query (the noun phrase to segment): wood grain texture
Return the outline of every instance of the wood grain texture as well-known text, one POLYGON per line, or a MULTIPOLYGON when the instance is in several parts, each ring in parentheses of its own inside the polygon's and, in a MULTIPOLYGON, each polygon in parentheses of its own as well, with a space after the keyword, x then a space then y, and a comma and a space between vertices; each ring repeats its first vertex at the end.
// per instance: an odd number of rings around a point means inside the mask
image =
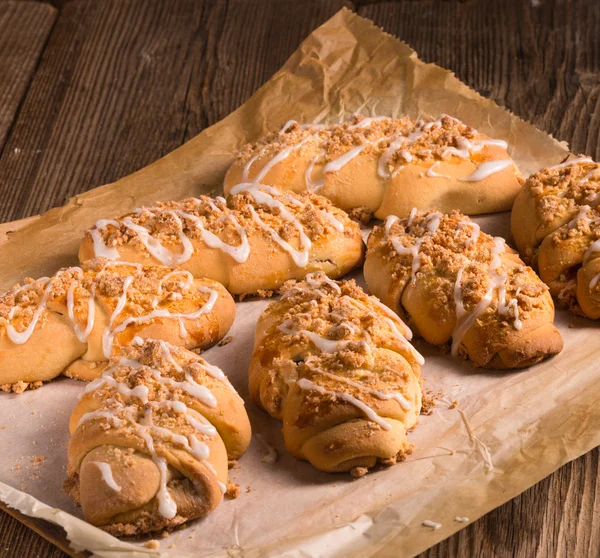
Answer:
POLYGON ((19 3, 10 1, 0 4, 0 153, 1 153, 23 97, 27 90, 39 59, 44 49, 46 41, 54 23, 57 11, 46 5, 34 3, 19 3))
MULTIPOLYGON (((0 222, 22 217, 62 204, 67 197, 127 174, 165 154, 235 109, 278 69, 306 35, 344 5, 347 1, 250 0, 169 0, 53 0, 60 13, 23 101, 10 97, 18 112, 0 159, 0 222)), ((413 46, 422 59, 451 69, 470 86, 562 140, 570 141, 573 150, 600 158, 600 3, 595 0, 500 0, 379 2, 375 0, 358 0, 353 3, 359 13, 413 46)), ((527 491, 424 554, 420 558, 465 557, 600 557, 600 451, 596 449, 566 466, 527 491)), ((6 514, 0 512, 0 557, 61 557, 67 555, 6 514)), ((0 68, 6 52, 0 47, 0 68)), ((0 74, 0 91, 4 85, 4 75, 0 74)), ((0 18, 5 3, 0 0, 0 18)))
POLYGON ((287 1, 255 4, 247 1, 220 2, 188 0, 105 0, 101 2, 77 0, 64 5, 0 162, 0 219, 7 221, 38 213, 63 203, 67 198, 96 186, 113 181, 153 162, 223 117, 244 101, 279 68, 307 34, 344 5, 342 0, 302 3, 287 1), (281 32, 282 22, 288 22, 288 28, 281 32))

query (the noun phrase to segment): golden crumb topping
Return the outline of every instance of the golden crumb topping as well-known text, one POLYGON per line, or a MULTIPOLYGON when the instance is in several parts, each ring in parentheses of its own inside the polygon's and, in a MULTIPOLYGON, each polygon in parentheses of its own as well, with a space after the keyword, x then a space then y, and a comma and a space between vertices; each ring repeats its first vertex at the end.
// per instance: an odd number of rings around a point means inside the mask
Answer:
MULTIPOLYGON (((211 281, 201 280, 202 286, 188 272, 162 266, 144 266, 128 263, 114 262, 101 258, 85 262, 81 267, 65 268, 52 277, 35 280, 27 278, 22 285, 17 285, 0 297, 0 335, 7 335, 14 343, 23 343, 29 340, 36 328, 44 328, 51 312, 64 316, 69 320, 81 342, 85 342, 94 327, 98 303, 110 317, 108 329, 105 333, 105 341, 111 344, 126 328, 161 317, 173 317, 182 319, 182 330, 186 329, 184 321, 205 309, 211 308, 219 292, 214 289, 217 284, 211 281)), ((105 347, 105 355, 110 357, 110 348, 105 347)))
POLYGON ((263 361, 262 365, 274 371, 269 388, 276 405, 282 406, 293 383, 306 390, 303 406, 308 417, 318 416, 318 409, 331 404, 340 398, 353 398, 351 402, 361 401, 376 408, 391 399, 400 400, 405 406, 403 413, 415 403, 415 394, 422 358, 409 343, 410 332, 398 317, 380 303, 375 297, 369 296, 353 281, 332 281, 322 273, 313 273, 300 282, 289 282, 284 286, 281 300, 271 304, 261 317, 261 323, 271 324, 256 351, 274 359, 271 365, 263 361))
POLYGON ((453 307, 459 321, 463 313, 477 312, 483 304, 488 318, 511 324, 518 329, 531 310, 543 304, 539 296, 548 289, 505 243, 503 239, 482 233, 478 225, 457 211, 447 214, 414 211, 409 218, 403 219, 388 217, 385 224, 375 228, 369 240, 369 250, 381 246, 384 251, 384 260, 390 264, 394 278, 404 289, 411 288, 418 282, 425 285, 434 310, 441 312, 453 307))
POLYGON ((526 180, 524 188, 528 189, 536 201, 536 206, 539 217, 544 225, 559 221, 568 221, 576 215, 580 207, 588 205, 594 207, 600 204, 600 165, 583 156, 579 155, 575 159, 556 166, 544 169, 532 175, 526 180))
POLYGON ((245 262, 250 253, 249 237, 260 235, 275 241, 283 249, 309 251, 310 243, 317 242, 326 235, 339 234, 358 235, 358 227, 343 211, 336 208, 327 199, 312 193, 297 194, 290 192, 282 192, 272 187, 264 185, 242 184, 226 199, 203 196, 182 201, 159 203, 155 207, 139 209, 116 220, 101 220, 85 234, 94 241, 95 256, 100 256, 111 250, 126 245, 148 252, 164 265, 179 265, 191 257, 198 242, 202 242, 212 248, 220 249, 230 255, 239 263, 245 262))
POLYGON ((314 162, 327 163, 335 160, 354 149, 379 156, 379 174, 390 174, 401 165, 416 160, 432 163, 436 160, 458 158, 476 158, 485 145, 491 144, 506 148, 505 142, 490 139, 456 119, 444 114, 436 119, 430 118, 414 121, 407 117, 401 119, 383 118, 368 118, 358 115, 341 124, 317 125, 301 125, 296 122, 289 122, 280 131, 269 134, 254 144, 247 144, 235 154, 237 162, 244 165, 244 177, 248 175, 256 159, 266 159, 282 154, 287 156, 293 152, 301 156, 308 154, 314 158, 314 162))
POLYGON ((197 459, 204 460, 210 456, 207 444, 217 433, 216 428, 203 416, 203 410, 218 407, 218 400, 213 391, 217 382, 225 382, 229 389, 233 389, 221 371, 190 351, 175 347, 165 342, 135 338, 132 344, 124 348, 118 356, 111 359, 107 369, 101 377, 88 385, 84 396, 94 401, 88 404, 93 410, 81 416, 77 428, 110 430, 114 428, 127 430, 138 439, 144 450, 158 458, 158 448, 163 445, 170 445, 186 450, 197 459))

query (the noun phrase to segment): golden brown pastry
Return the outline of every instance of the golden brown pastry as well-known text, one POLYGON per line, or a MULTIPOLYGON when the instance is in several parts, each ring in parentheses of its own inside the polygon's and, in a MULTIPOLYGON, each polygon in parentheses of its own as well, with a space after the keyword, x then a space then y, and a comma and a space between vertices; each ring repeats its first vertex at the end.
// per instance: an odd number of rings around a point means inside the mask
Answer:
POLYGON ((410 331, 397 316, 351 281, 335 282, 322 273, 308 274, 304 281, 288 286, 281 299, 268 307, 258 321, 249 374, 251 398, 272 416, 282 421, 286 448, 297 458, 307 460, 315 467, 326 472, 351 472, 356 475, 380 462, 390 465, 411 451, 406 432, 415 427, 421 407, 420 366, 424 360, 409 343, 410 331))
POLYGON ((136 336, 130 346, 123 347, 112 359, 102 377, 89 384, 71 415, 67 490, 81 506, 86 520, 115 535, 134 535, 176 526, 188 520, 204 516, 219 504, 226 489, 228 459, 237 459, 245 452, 250 442, 251 430, 244 404, 221 370, 186 349, 175 347, 163 341, 143 340, 136 336))
POLYGON ((51 278, 27 279, 23 285, 17 285, 0 298, 0 389, 19 392, 30 387, 36 387, 62 373, 81 379, 92 379, 100 375, 110 356, 136 336, 162 339, 188 348, 207 347, 219 341, 231 327, 235 313, 235 303, 223 286, 213 280, 195 279, 187 272, 164 266, 148 266, 97 259, 86 262, 82 267, 64 268, 51 278))
POLYGON ((256 143, 247 145, 238 153, 225 178, 224 187, 226 194, 239 182, 260 182, 299 192, 309 190, 325 196, 342 209, 382 219, 389 215, 407 217, 413 207, 446 211, 458 209, 469 215, 509 210, 523 182, 515 163, 508 155, 506 142, 489 138, 450 116, 442 115, 437 120, 429 119, 422 120, 355 117, 343 124, 319 125, 301 125, 291 120, 278 132, 272 133, 256 143))
POLYGON ((437 212, 418 212, 414 210, 407 220, 389 216, 384 225, 375 227, 369 238, 364 273, 369 289, 389 307, 400 314, 427 341, 435 345, 451 344, 452 355, 460 355, 477 367, 506 369, 527 367, 561 351, 563 346, 562 338, 553 324, 554 306, 547 287, 537 276, 500 237, 492 237, 482 232, 477 224, 457 211, 447 215, 437 212))
POLYGON ((233 294, 248 294, 277 289, 288 279, 304 277, 307 272, 321 270, 333 277, 342 276, 363 261, 364 249, 359 226, 322 196, 282 192, 270 186, 247 184, 235 188, 228 200, 203 196, 178 202, 169 202, 138 210, 117 220, 102 220, 85 233, 79 254, 80 262, 97 255, 145 264, 158 263, 176 265, 198 277, 206 277, 219 281, 233 294))
POLYGON ((550 288, 551 293, 561 305, 592 319, 600 318, 600 200, 600 165, 588 157, 578 156, 559 165, 545 169, 529 177, 515 201, 511 216, 511 229, 516 244, 524 260, 538 269, 541 278, 550 288))

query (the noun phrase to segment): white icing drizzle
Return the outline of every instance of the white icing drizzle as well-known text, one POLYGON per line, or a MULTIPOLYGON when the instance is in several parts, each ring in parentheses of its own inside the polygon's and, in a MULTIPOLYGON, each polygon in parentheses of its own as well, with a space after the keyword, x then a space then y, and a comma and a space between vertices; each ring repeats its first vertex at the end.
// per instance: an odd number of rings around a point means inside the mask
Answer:
MULTIPOLYGON (((167 210, 164 212, 171 215, 177 224, 178 228, 178 238, 183 248, 182 253, 175 253, 168 249, 151 235, 147 228, 134 223, 130 217, 126 217, 121 221, 125 226, 136 233, 138 237, 149 253, 164 265, 172 266, 181 264, 189 260, 194 251, 191 241, 183 231, 183 224, 180 218, 175 211, 167 210)), ((140 211, 148 212, 151 216, 156 217, 155 213, 150 209, 144 209, 140 211)))
MULTIPOLYGON (((368 299, 386 315, 381 317, 389 327, 393 336, 407 349, 419 364, 424 365, 424 357, 408 342, 412 337, 412 332, 401 319, 377 299, 372 296, 368 299)), ((290 321, 288 319, 279 326, 280 331, 286 334, 304 333, 322 352, 330 353, 343 348, 349 343, 360 343, 367 347, 369 339, 365 331, 363 333, 364 339, 355 341, 347 340, 331 340, 322 338, 315 334, 306 330, 296 331, 289 328, 290 321)), ((317 272, 306 275, 305 281, 310 287, 304 288, 296 285, 282 296, 282 300, 298 292, 308 291, 324 295, 326 294, 319 289, 325 284, 329 285, 341 296, 341 290, 338 284, 330 279, 323 272, 317 272)), ((374 316, 378 315, 361 302, 345 295, 341 297, 367 314, 374 316)))
POLYGON ((117 220, 101 219, 95 223, 94 228, 90 229, 90 233, 93 243, 95 257, 104 257, 111 260, 117 260, 120 256, 116 246, 107 246, 103 240, 100 231, 110 225, 120 228, 120 224, 117 220))
POLYGON ((385 430, 391 430, 391 425, 384 420, 370 407, 363 402, 351 395, 344 392, 340 392, 329 390, 321 386, 314 383, 306 378, 302 378, 296 382, 296 385, 302 389, 316 391, 324 395, 330 395, 343 400, 355 406, 359 409, 366 415, 368 419, 374 422, 380 426, 385 430))
POLYGON ((427 169, 426 174, 428 177, 439 178, 452 178, 451 176, 437 173, 434 169, 441 164, 441 161, 436 161, 427 169))
MULTIPOLYGON (((14 304, 9 313, 8 318, 9 323, 7 327, 7 334, 10 340, 16 344, 24 344, 30 339, 41 316, 47 305, 47 299, 53 287, 55 281, 61 272, 58 273, 54 279, 42 278, 36 281, 36 284, 45 280, 46 284, 43 291, 41 300, 34 312, 31 321, 25 330, 21 332, 17 332, 13 325, 10 323, 18 306, 14 304)), ((14 297, 20 292, 30 287, 30 285, 25 285, 18 288, 14 293, 14 297)))
MULTIPOLYGON (((386 218, 385 227, 384 242, 390 241, 395 251, 400 255, 409 255, 412 257, 411 272, 411 284, 414 285, 416 281, 416 275, 421 266, 420 251, 421 246, 426 237, 434 235, 439 227, 440 221, 443 215, 438 212, 433 212, 426 216, 423 224, 427 229, 426 234, 419 237, 415 240, 415 244, 408 246, 404 246, 399 237, 390 235, 390 230, 394 223, 400 220, 398 217, 391 215, 386 218)), ((413 209, 407 223, 407 227, 411 225, 417 212, 413 209)))
MULTIPOLYGON (((178 253, 172 251, 167 248, 151 235, 149 230, 144 226, 134 223, 130 217, 126 217, 120 222, 113 220, 101 220, 89 231, 94 242, 94 253, 96 257, 104 257, 114 260, 119 258, 118 250, 114 247, 110 248, 105 245, 98 231, 110 223, 117 227, 124 226, 136 234, 149 253, 158 260, 161 264, 170 266, 183 264, 191 258, 194 252, 194 248, 190 239, 184 232, 182 218, 187 220, 193 230, 199 232, 204 243, 211 248, 218 249, 231 256, 237 263, 244 263, 250 255, 250 248, 245 228, 241 226, 232 214, 228 214, 221 217, 222 220, 231 222, 240 238, 240 245, 227 244, 206 228, 200 218, 182 210, 173 210, 155 207, 138 209, 133 212, 140 214, 145 212, 155 218, 158 212, 172 216, 178 227, 177 235, 183 251, 178 253)), ((215 213, 222 211, 212 201, 207 200, 215 213)), ((224 204, 224 199, 218 196, 217 200, 224 204)), ((199 205, 201 200, 196 200, 199 205)))
POLYGON ((460 178, 459 181, 480 181, 494 174, 503 170, 509 166, 513 165, 513 161, 509 159, 505 160, 497 160, 480 163, 476 170, 470 175, 468 177, 460 178))
POLYGON ((322 188, 326 182, 326 174, 334 172, 338 172, 347 164, 361 153, 367 146, 369 142, 368 142, 352 148, 342 155, 324 165, 322 172, 323 175, 321 179, 316 181, 312 178, 314 167, 317 162, 321 161, 325 154, 324 150, 321 150, 310 162, 305 172, 305 180, 307 187, 310 191, 316 192, 322 188))
MULTIPOLYGON (((390 173, 388 166, 390 159, 396 154, 407 163, 413 162, 414 157, 408 149, 424 134, 442 127, 442 118, 449 118, 455 122, 459 121, 442 113, 437 120, 426 123, 422 120, 418 121, 412 131, 407 135, 400 135, 392 137, 383 137, 376 141, 364 139, 363 143, 351 147, 346 153, 327 163, 323 166, 322 176, 318 181, 313 178, 315 165, 325 160, 326 152, 323 147, 328 138, 319 136, 319 131, 325 126, 302 125, 302 128, 312 127, 317 129, 316 133, 304 138, 298 143, 284 148, 275 155, 251 181, 255 183, 260 182, 272 168, 289 157, 292 152, 311 140, 315 141, 320 149, 309 163, 305 172, 305 183, 308 190, 316 192, 325 185, 327 174, 339 171, 365 149, 368 145, 379 144, 385 141, 390 143, 378 159, 377 170, 378 176, 383 179, 394 177, 405 167, 401 164, 390 173)), ((491 145, 507 149, 508 145, 504 140, 487 139, 470 140, 462 135, 456 139, 457 147, 448 147, 440 154, 443 160, 455 155, 462 159, 470 158, 472 153, 477 153, 487 145, 491 145)), ((368 128, 374 122, 391 119, 387 117, 368 117, 346 127, 350 131, 368 128)), ((502 168, 486 166, 482 163, 482 168, 464 180, 480 180, 502 168), (477 178, 480 174, 483 178, 477 178)), ((255 161, 265 153, 267 148, 263 147, 259 152, 249 159, 242 172, 242 181, 248 181, 250 168, 255 161)), ((289 120, 280 131, 281 136, 293 125, 298 123, 289 120)), ((433 171, 435 164, 426 171, 429 177, 446 177, 433 171)))
POLYGON ((494 245, 490 253, 492 257, 488 271, 489 277, 489 285, 485 294, 469 313, 465 309, 462 297, 462 277, 465 267, 461 267, 457 274, 454 287, 454 298, 456 317, 456 325, 452 334, 451 355, 456 356, 464 335, 482 314, 487 310, 493 299, 494 290, 498 289, 498 314, 508 315, 509 311, 513 310, 513 327, 518 330, 523 326, 519 316, 517 297, 521 289, 517 289, 515 297, 506 304, 506 284, 507 278, 506 274, 500 274, 501 262, 500 254, 505 252, 506 246, 504 239, 494 236, 494 245))
POLYGON ((569 166, 576 165, 582 163, 595 163, 592 158, 586 157, 579 157, 581 158, 576 158, 554 166, 548 168, 547 170, 552 170, 561 169, 569 166))
MULTIPOLYGON (((114 366, 105 371, 101 377, 88 385, 85 390, 87 394, 108 384, 126 399, 137 398, 144 407, 144 417, 138 421, 136 409, 114 399, 108 401, 119 403, 118 407, 105 411, 96 411, 85 414, 80 418, 78 425, 93 418, 106 418, 116 427, 121 427, 125 421, 115 415, 122 413, 144 441, 153 461, 159 469, 160 477, 160 485, 157 495, 160 514, 167 518, 176 516, 177 508, 167 488, 168 476, 168 465, 165 458, 158 455, 154 443, 156 438, 179 445, 202 462, 213 475, 218 475, 208 460, 210 456, 209 446, 190 434, 185 436, 175 433, 168 429, 154 424, 153 415, 155 409, 167 409, 183 416, 186 422, 202 435, 211 437, 217 434, 217 429, 198 413, 200 420, 189 414, 190 409, 183 401, 173 400, 173 389, 181 389, 201 402, 216 408, 216 400, 208 388, 197 383, 189 373, 185 373, 186 381, 182 382, 163 376, 158 369, 144 365, 138 360, 121 358, 118 363, 122 366, 129 366, 135 369, 146 367, 156 381, 166 388, 168 399, 160 401, 148 401, 148 388, 144 385, 139 385, 132 389, 122 382, 117 381, 114 375, 117 367, 114 366)), ((159 341, 163 355, 176 371, 182 372, 183 368, 174 358, 168 345, 163 341, 159 341)), ((203 363, 199 359, 191 365, 201 367, 212 376, 226 381, 222 372, 217 367, 203 363)), ((133 339, 135 345, 143 345, 143 341, 137 337, 133 339)), ((225 486, 218 480, 220 491, 225 492, 225 486)))
MULTIPOLYGON (((400 392, 384 393, 379 390, 370 388, 364 385, 345 377, 333 374, 320 369, 312 369, 320 374, 325 376, 347 384, 366 392, 382 400, 395 400, 403 410, 407 411, 412 409, 412 405, 400 392)), ((308 364, 309 359, 305 360, 308 364)))
MULTIPOLYGON (((111 316, 109 324, 105 329, 103 333, 103 351, 106 358, 111 358, 114 337, 123 331, 132 324, 137 324, 147 322, 157 318, 171 318, 180 320, 180 327, 184 328, 183 324, 181 320, 190 320, 197 319, 202 315, 211 312, 218 298, 218 294, 215 290, 202 286, 196 286, 198 291, 208 294, 209 298, 197 311, 189 313, 175 313, 163 308, 156 308, 160 300, 160 296, 156 296, 152 305, 152 311, 147 314, 139 316, 131 316, 125 319, 122 323, 115 327, 114 323, 117 318, 125 307, 127 300, 127 291, 134 277, 128 276, 125 280, 123 287, 123 292, 120 297, 117 305, 111 316)), ((162 283, 170 276, 176 273, 180 273, 186 276, 188 282, 181 285, 183 287, 193 287, 193 278, 189 272, 177 270, 168 274, 163 278, 159 287, 159 294, 162 289, 162 283)))
POLYGON ((114 479, 112 471, 110 464, 105 462, 94 461, 90 463, 97 466, 101 473, 104 483, 110 488, 116 492, 121 492, 122 488, 118 485, 114 479))
POLYGON ((430 520, 426 520, 422 522, 424 526, 432 528, 433 530, 437 530, 441 528, 442 526, 442 524, 430 520))
POLYGON ((586 251, 584 255, 583 264, 587 263, 595 253, 600 251, 600 239, 595 240, 586 251))
POLYGON ((600 280, 600 273, 596 275, 595 275, 590 282, 589 287, 590 290, 593 290, 596 286, 600 280))
MULTIPOLYGON (((301 267, 307 267, 309 260, 309 254, 312 244, 301 223, 293 213, 280 201, 273 196, 281 194, 278 190, 270 186, 266 185, 251 183, 242 183, 233 187, 230 192, 232 196, 243 191, 251 195, 259 204, 263 204, 269 207, 278 209, 281 218, 291 223, 299 233, 300 249, 294 248, 285 240, 270 226, 263 221, 252 205, 247 205, 250 211, 253 219, 265 232, 269 233, 272 239, 291 256, 295 264, 301 267)), ((288 194, 285 198, 293 203, 298 203, 297 199, 288 194)), ((335 221, 337 220, 332 216, 335 221)))
MULTIPOLYGON (((422 366, 425 362, 423 356, 414 348, 403 334, 398 329, 396 324, 399 322, 409 333, 412 338, 412 333, 408 327, 397 317, 393 320, 386 316, 382 316, 383 320, 387 323, 391 330, 392 335, 408 350, 416 361, 422 366)), ((344 294, 344 298, 360 308, 363 311, 371 315, 375 315, 365 304, 344 294)), ((369 297, 371 301, 376 300, 375 297, 369 297)))
POLYGON ((465 244, 466 248, 468 248, 472 245, 476 244, 479 238, 481 230, 478 224, 470 220, 464 220, 458 223, 458 229, 463 228, 470 225, 472 229, 470 237, 467 240, 465 244))
MULTIPOLYGON (((67 292, 67 306, 68 316, 73 325, 74 331, 79 341, 83 343, 87 342, 87 340, 93 328, 95 317, 95 285, 92 285, 91 291, 88 300, 88 313, 86 326, 85 330, 82 331, 76 321, 74 314, 74 290, 80 285, 76 282, 73 282, 67 292)), ((76 269, 81 280, 84 274, 80 268, 71 268, 76 269)))
MULTIPOLYGON (((218 298, 218 292, 205 286, 196 286, 192 275, 186 271, 176 270, 166 274, 160 281, 156 294, 152 302, 152 310, 144 315, 127 317, 120 325, 115 325, 119 317, 127 305, 128 292, 135 279, 135 275, 129 275, 124 278, 122 290, 108 323, 102 334, 102 346, 104 357, 110 358, 113 348, 114 338, 132 324, 143 323, 158 318, 169 318, 179 320, 182 336, 188 337, 183 321, 197 319, 202 315, 212 311, 218 298), (208 294, 208 300, 196 311, 189 313, 176 313, 158 306, 161 301, 164 283, 171 277, 179 274, 184 276, 186 280, 179 283, 180 288, 195 288, 200 292, 208 294)), ((37 279, 36 284, 45 282, 41 298, 26 329, 18 333, 11 322, 19 306, 15 301, 8 315, 7 336, 14 344, 24 344, 30 339, 42 314, 46 310, 49 296, 56 281, 63 275, 70 272, 75 274, 66 294, 67 315, 80 342, 85 343, 94 327, 95 315, 96 284, 99 277, 113 266, 123 266, 134 267, 140 275, 143 271, 143 267, 139 264, 112 261, 106 263, 96 276, 90 288, 81 287, 90 295, 87 301, 88 309, 86 328, 82 331, 75 317, 75 291, 82 283, 84 275, 80 267, 62 269, 52 278, 37 279)), ((22 291, 31 288, 31 283, 15 289, 13 296, 15 297, 22 291)), ((181 293, 173 293, 182 297, 181 293)))
POLYGON ((233 215, 229 214, 224 217, 224 221, 228 221, 233 224, 241 241, 239 245, 231 245, 224 242, 213 233, 205 228, 200 218, 188 213, 181 211, 177 211, 181 216, 190 221, 201 231, 202 239, 207 246, 218 249, 231 256, 236 262, 241 263, 245 262, 248 258, 250 254, 250 248, 247 235, 245 228, 240 225, 233 215))
POLYGON ((334 353, 343 350, 349 343, 359 343, 359 341, 347 340, 332 340, 324 338, 306 329, 294 330, 289 327, 291 320, 286 320, 277 327, 283 333, 287 335, 294 335, 301 334, 305 336, 323 353, 334 353))
POLYGON ((308 284, 310 288, 304 288, 297 284, 287 291, 281 296, 281 301, 297 293, 309 291, 313 292, 322 296, 326 296, 326 293, 320 289, 323 285, 327 285, 334 289, 339 294, 341 294, 341 290, 337 283, 329 278, 322 272, 314 272, 306 275, 304 281, 308 284))

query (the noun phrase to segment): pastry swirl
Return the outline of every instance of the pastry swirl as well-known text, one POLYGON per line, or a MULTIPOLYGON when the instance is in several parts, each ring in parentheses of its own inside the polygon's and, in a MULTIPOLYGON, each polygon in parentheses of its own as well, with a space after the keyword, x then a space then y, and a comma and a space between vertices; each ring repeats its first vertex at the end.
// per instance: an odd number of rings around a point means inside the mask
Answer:
POLYGON ((389 307, 407 320, 426 341, 435 345, 450 344, 452 355, 460 355, 477 367, 509 369, 529 366, 562 350, 562 338, 553 324, 554 306, 547 287, 537 276, 500 237, 492 237, 479 230, 479 226, 461 213, 419 212, 414 210, 406 220, 389 215, 384 225, 375 227, 369 238, 364 273, 369 289, 389 307))
POLYGON ((261 291, 276 290, 288 279, 301 278, 308 272, 320 270, 335 278, 343 275, 362 262, 364 249, 359 227, 347 215, 324 198, 310 193, 298 194, 280 191, 270 185, 240 184, 233 189, 228 199, 203 196, 178 202, 166 202, 151 208, 143 208, 115 220, 101 220, 85 233, 79 253, 80 262, 97 255, 145 264, 156 263, 176 265, 198 277, 205 277, 219 281, 233 294, 253 294, 261 291))
POLYGON ((437 119, 425 119, 414 121, 406 117, 401 119, 354 117, 343 124, 317 125, 301 125, 291 120, 278 132, 273 133, 239 151, 225 178, 224 187, 226 194, 239 182, 256 182, 273 185, 298 192, 309 190, 325 196, 342 209, 380 218, 390 215, 407 216, 413 207, 446 211, 458 208, 465 213, 476 214, 509 210, 522 184, 522 177, 508 153, 506 142, 489 138, 450 116, 442 115, 437 119))
POLYGON ((600 200, 600 165, 587 157, 579 156, 560 164, 543 170, 529 177, 515 202, 511 216, 511 229, 517 247, 525 260, 538 269, 541 278, 549 287, 551 293, 560 305, 592 319, 600 318, 600 200))
POLYGON ((420 366, 424 360, 409 342, 410 332, 400 319, 373 297, 368 296, 352 281, 334 282, 321 273, 307 275, 304 281, 287 286, 281 300, 273 303, 262 314, 257 325, 254 350, 249 370, 249 384, 252 399, 272 416, 282 421, 285 444, 291 454, 325 472, 341 472, 373 467, 378 461, 390 464, 412 451, 406 433, 416 426, 421 405, 420 366))
POLYGON ((221 370, 186 349, 175 347, 163 341, 143 340, 136 336, 130 346, 124 347, 110 361, 107 369, 101 377, 88 385, 71 416, 67 491, 80 503, 86 520, 115 535, 132 535, 173 527, 188 520, 203 516, 215 508, 221 500, 227 483, 228 459, 238 459, 246 450, 250 441, 250 424, 242 401, 221 370))
POLYGON ((223 286, 212 280, 194 279, 189 272, 163 266, 151 266, 98 259, 88 261, 80 267, 64 268, 51 278, 27 279, 23 285, 17 285, 0 297, 0 386, 6 391, 21 391, 29 387, 35 387, 63 373, 82 379, 90 379, 98 376, 108 360, 120 347, 129 343, 134 336, 155 337, 189 348, 207 347, 219 341, 231 327, 235 313, 235 303, 223 286))

